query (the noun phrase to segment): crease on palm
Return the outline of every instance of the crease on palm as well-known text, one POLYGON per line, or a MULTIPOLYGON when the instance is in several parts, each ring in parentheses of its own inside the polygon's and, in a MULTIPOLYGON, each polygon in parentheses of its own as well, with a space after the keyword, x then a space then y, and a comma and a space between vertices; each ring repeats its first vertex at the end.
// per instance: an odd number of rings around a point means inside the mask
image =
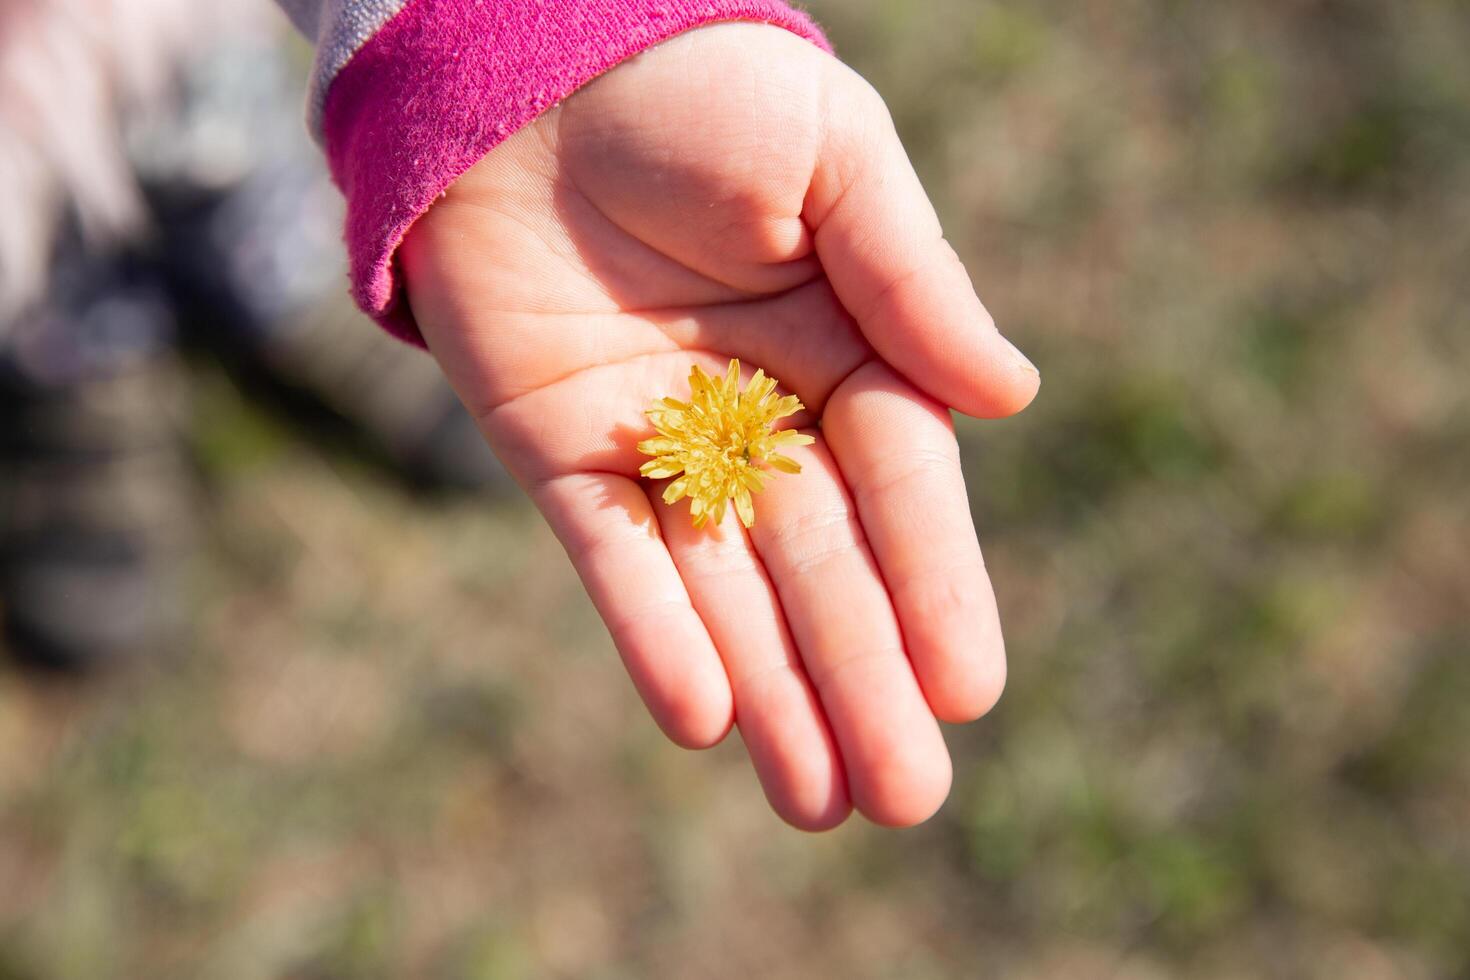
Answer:
MULTIPOLYGON (((687 374, 691 362, 718 368, 734 356, 756 368, 770 364, 772 349, 829 346, 849 353, 834 359, 843 369, 798 393, 809 406, 796 424, 813 423, 827 397, 841 381, 873 356, 853 324, 839 322, 844 316, 816 259, 798 260, 803 274, 783 290, 761 293, 750 291, 696 269, 624 227, 564 173, 554 178, 563 196, 555 218, 536 223, 508 208, 495 209, 495 217, 538 235, 542 245, 541 257, 519 253, 520 261, 556 260, 587 288, 608 301, 592 309, 519 311, 512 309, 481 309, 487 330, 534 336, 542 347, 569 353, 529 371, 524 365, 511 365, 506 373, 522 381, 503 390, 476 412, 486 430, 494 433, 507 413, 528 400, 567 388, 571 399, 577 380, 595 372, 648 371, 650 362, 668 357, 677 375, 687 374), (708 288, 709 297, 700 302, 667 304, 654 299, 646 306, 628 306, 617 285, 597 273, 604 255, 640 250, 667 268, 659 280, 685 274, 708 288), (796 323, 811 316, 783 315, 783 306, 815 286, 825 297, 825 322, 796 323), (572 226, 568 214, 597 223, 594 228, 572 226), (554 238, 536 229, 543 222, 555 228, 554 238), (566 202, 565 193, 576 194, 576 203, 566 202)), ((589 464, 572 467, 572 471, 605 471, 633 477, 640 462, 629 443, 624 465, 589 464)), ((784 373, 780 365, 771 366, 772 374, 784 373)), ((745 223, 731 220, 725 228, 745 223)), ((658 394, 680 395, 673 389, 658 394)))

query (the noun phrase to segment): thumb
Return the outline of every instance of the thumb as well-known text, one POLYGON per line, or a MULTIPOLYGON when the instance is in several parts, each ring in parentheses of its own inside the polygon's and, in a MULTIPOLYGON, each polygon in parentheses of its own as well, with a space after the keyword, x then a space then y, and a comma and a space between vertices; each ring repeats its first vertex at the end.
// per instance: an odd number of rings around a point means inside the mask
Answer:
POLYGON ((855 73, 834 61, 823 117, 826 129, 803 214, 825 271, 840 300, 879 354, 920 389, 968 416, 1001 418, 1020 412, 1035 396, 1041 379, 1033 365, 998 332, 955 251, 944 238, 939 220, 901 143, 881 97, 855 73))

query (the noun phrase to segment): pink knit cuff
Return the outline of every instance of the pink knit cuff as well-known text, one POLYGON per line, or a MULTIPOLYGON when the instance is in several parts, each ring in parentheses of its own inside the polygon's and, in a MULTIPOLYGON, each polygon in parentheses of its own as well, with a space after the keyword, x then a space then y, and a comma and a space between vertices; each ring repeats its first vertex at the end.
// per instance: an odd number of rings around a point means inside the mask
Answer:
POLYGON ((331 84, 324 106, 323 130, 331 172, 348 200, 346 234, 354 299, 391 333, 412 343, 423 345, 396 268, 395 254, 407 231, 451 183, 503 140, 601 73, 646 48, 696 26, 723 21, 757 21, 782 26, 826 48, 825 39, 810 18, 775 0, 412 0, 357 53, 331 84))

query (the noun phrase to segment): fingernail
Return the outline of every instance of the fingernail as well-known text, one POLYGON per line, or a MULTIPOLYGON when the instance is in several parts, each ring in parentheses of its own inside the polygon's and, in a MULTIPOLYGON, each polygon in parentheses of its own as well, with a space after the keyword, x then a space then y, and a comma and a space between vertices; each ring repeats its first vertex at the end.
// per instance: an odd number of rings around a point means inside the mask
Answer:
POLYGON ((1007 338, 1003 338, 1017 367, 1026 372, 1039 377, 1039 371, 1035 365, 1007 338))

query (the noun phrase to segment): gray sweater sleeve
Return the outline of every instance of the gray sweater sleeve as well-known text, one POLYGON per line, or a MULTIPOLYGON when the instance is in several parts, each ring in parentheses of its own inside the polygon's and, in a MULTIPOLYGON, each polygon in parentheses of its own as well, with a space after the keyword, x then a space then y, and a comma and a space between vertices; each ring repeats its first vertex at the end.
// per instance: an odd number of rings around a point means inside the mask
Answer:
POLYGON ((298 29, 316 45, 316 59, 309 92, 308 114, 312 132, 320 138, 325 97, 330 83, 356 52, 404 6, 407 0, 277 0, 298 29))

